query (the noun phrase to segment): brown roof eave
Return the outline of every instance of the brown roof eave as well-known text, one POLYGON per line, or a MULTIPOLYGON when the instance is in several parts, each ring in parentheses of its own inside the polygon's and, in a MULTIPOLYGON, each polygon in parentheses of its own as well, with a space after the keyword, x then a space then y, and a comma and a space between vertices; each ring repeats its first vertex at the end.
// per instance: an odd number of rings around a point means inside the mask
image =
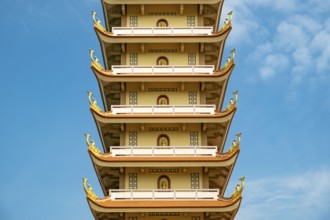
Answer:
POLYGON ((111 40, 108 41, 110 42, 102 42, 105 43, 141 43, 141 39, 145 38, 147 40, 151 43, 165 43, 166 41, 165 42, 161 41, 157 42, 150 42, 150 39, 176 39, 183 43, 191 43, 191 41, 182 41, 184 38, 189 39, 199 39, 195 42, 198 43, 214 43, 224 41, 227 37, 231 30, 231 26, 224 31, 217 32, 213 32, 212 35, 118 35, 114 35, 110 32, 106 31, 102 31, 96 26, 98 25, 94 25, 94 29, 99 38, 100 41, 102 41, 102 36, 108 38, 112 39, 115 41, 115 39, 123 39, 123 42, 119 41, 117 42, 111 42, 111 40), (137 39, 136 42, 131 41, 133 42, 126 41, 129 39, 137 39), (218 38, 221 37, 221 39, 218 38))

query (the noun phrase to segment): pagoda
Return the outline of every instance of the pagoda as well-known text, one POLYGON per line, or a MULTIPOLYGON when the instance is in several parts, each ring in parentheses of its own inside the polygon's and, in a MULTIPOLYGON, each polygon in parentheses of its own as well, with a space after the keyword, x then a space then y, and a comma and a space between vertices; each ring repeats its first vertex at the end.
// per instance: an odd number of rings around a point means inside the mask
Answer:
POLYGON ((101 186, 104 196, 97 196, 85 177, 83 180, 87 201, 95 220, 225 220, 234 219, 241 203, 244 184, 244 178, 240 178, 240 182, 229 197, 224 196, 225 191, 240 151, 240 133, 225 152, 225 144, 232 120, 236 111, 237 91, 233 93, 228 105, 222 107, 228 82, 235 65, 235 50, 232 50, 224 65, 221 64, 225 42, 232 28, 232 12, 228 13, 223 25, 219 25, 224 0, 102 0, 105 26, 93 11, 94 28, 100 43, 103 59, 103 66, 92 49, 90 50, 91 68, 98 82, 104 108, 99 107, 91 92, 87 92, 91 112, 98 130, 103 149, 99 149, 87 133, 86 140, 89 154, 101 186))

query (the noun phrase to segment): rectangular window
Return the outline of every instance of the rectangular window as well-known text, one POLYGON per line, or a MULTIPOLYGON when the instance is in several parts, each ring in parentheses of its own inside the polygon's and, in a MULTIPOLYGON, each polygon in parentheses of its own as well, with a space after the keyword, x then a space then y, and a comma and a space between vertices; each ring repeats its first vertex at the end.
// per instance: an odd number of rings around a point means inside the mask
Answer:
POLYGON ((194 189, 199 189, 199 173, 191 173, 191 188, 194 189))
POLYGON ((197 103, 197 92, 195 91, 190 91, 189 94, 189 104, 194 105, 198 104, 197 103))
POLYGON ((130 26, 133 27, 137 27, 138 25, 138 16, 130 16, 130 26))
POLYGON ((130 65, 138 65, 138 54, 136 53, 130 53, 130 65))
POLYGON ((187 26, 195 26, 195 16, 187 16, 187 26))
POLYGON ((198 146, 198 132, 190 132, 190 146, 198 146))
POLYGON ((137 146, 137 132, 129 132, 129 146, 137 146))
POLYGON ((188 53, 188 65, 196 65, 196 54, 194 53, 188 53))
POLYGON ((137 105, 138 103, 138 99, 137 92, 129 92, 129 105, 137 105))
POLYGON ((137 173, 129 173, 129 189, 137 189, 137 173))

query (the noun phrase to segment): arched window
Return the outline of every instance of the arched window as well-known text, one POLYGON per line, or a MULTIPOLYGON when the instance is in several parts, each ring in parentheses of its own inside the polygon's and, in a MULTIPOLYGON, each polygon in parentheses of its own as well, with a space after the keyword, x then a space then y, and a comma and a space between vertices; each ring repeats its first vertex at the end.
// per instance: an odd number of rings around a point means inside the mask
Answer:
POLYGON ((162 147, 166 146, 170 146, 170 140, 168 136, 164 134, 162 134, 158 136, 157 142, 157 146, 164 146, 162 147))
POLYGON ((156 26, 159 27, 168 27, 168 23, 167 20, 163 19, 159 19, 161 20, 158 20, 156 26))
POLYGON ((169 99, 166 95, 162 95, 158 97, 157 100, 157 105, 169 105, 169 99))
POLYGON ((168 58, 167 58, 163 56, 162 56, 158 58, 157 61, 157 65, 169 65, 169 63, 168 58))
POLYGON ((171 188, 170 184, 170 180, 168 176, 164 175, 163 175, 159 177, 158 180, 158 189, 169 189, 171 188))

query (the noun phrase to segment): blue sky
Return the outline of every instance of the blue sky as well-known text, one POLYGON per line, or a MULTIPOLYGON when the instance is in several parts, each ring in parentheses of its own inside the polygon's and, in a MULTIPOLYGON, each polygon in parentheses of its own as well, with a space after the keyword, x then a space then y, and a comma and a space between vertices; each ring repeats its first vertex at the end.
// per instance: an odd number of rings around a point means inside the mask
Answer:
MULTIPOLYGON (((233 30, 228 39, 224 55, 228 54, 232 48, 236 48, 236 66, 228 87, 226 101, 231 97, 230 92, 239 90, 238 110, 235 116, 227 142, 227 149, 236 132, 242 132, 241 153, 227 190, 227 196, 232 193, 239 177, 246 176, 246 185, 243 202, 237 220, 266 219, 310 219, 321 220, 330 219, 330 151, 328 139, 330 135, 330 7, 329 0, 248 0, 227 0, 222 13, 234 10, 233 30)), ((81 178, 88 177, 98 195, 102 195, 92 164, 88 156, 83 133, 90 132, 100 148, 97 131, 90 113, 86 90, 94 91, 96 99, 101 100, 96 80, 89 67, 90 63, 88 49, 94 49, 101 56, 98 40, 93 30, 91 10, 96 10, 102 18, 101 3, 97 0, 44 1, 38 0, 1 0, 0 6, 2 10, 0 27, 1 71, 0 89, 3 101, 0 110, 1 123, 2 157, 0 161, 1 190, 0 203, 0 219, 12 220, 27 219, 78 219, 82 220, 93 219, 86 201, 81 178)))

